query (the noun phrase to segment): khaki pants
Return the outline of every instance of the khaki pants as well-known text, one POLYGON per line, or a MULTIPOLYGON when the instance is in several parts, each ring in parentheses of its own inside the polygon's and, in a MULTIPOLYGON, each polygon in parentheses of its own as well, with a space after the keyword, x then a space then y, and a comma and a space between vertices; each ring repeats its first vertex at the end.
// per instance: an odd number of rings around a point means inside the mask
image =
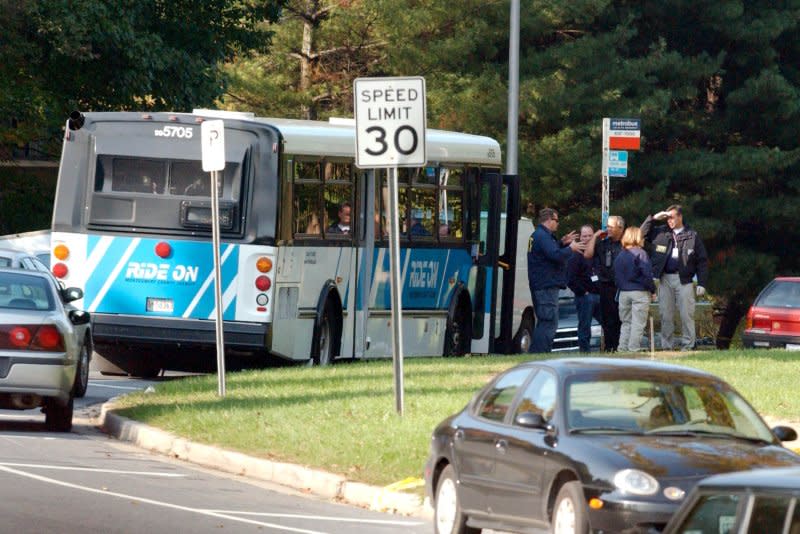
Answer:
POLYGON ((619 312, 621 323, 620 339, 618 349, 619 352, 635 352, 640 350, 641 346, 641 342, 648 316, 650 301, 650 293, 647 291, 621 291, 619 295, 619 312))
POLYGON ((659 308, 661 319, 661 348, 665 350, 673 350, 679 348, 683 350, 692 350, 695 346, 696 341, 695 318, 695 291, 692 283, 682 284, 678 274, 662 274, 658 290, 659 308), (675 319, 676 309, 680 315, 681 329, 680 345, 676 346, 675 331, 675 319))

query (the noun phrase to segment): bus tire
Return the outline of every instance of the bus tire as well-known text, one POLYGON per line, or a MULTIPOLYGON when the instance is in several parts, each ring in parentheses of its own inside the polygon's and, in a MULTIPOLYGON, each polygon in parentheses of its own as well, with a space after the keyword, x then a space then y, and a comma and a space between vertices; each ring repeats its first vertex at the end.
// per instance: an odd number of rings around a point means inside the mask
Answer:
POLYGON ((319 366, 325 366, 333 364, 337 353, 336 344, 339 337, 337 330, 331 304, 326 304, 319 321, 315 335, 316 341, 313 359, 313 364, 319 366))
POLYGON ((532 341, 533 329, 534 325, 532 316, 527 311, 525 312, 518 330, 513 340, 514 352, 520 354, 529 352, 532 341))
POLYGON ((445 336, 444 351, 443 356, 463 356, 467 353, 470 341, 470 333, 469 329, 470 323, 469 307, 460 300, 453 313, 448 318, 445 336))

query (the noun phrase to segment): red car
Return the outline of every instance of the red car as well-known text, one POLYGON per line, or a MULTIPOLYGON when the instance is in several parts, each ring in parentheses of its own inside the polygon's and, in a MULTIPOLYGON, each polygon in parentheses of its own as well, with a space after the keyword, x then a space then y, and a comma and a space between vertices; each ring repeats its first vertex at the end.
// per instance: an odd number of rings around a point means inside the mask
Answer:
POLYGON ((784 348, 790 350, 800 350, 800 277, 777 277, 765 287, 756 299, 747 314, 745 330, 742 335, 742 340, 745 347, 750 348, 784 348))

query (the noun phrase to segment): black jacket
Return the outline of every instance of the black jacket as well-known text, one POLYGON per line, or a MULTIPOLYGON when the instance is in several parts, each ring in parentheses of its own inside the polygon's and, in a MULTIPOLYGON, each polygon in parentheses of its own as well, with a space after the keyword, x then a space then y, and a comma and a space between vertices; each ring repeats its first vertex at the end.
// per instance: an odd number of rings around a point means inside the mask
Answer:
POLYGON ((641 229, 646 241, 647 249, 651 258, 654 278, 660 278, 676 241, 679 252, 679 267, 678 272, 681 283, 686 284, 691 283, 692 279, 696 274, 699 286, 707 286, 708 276, 708 256, 702 241, 697 232, 687 226, 673 239, 672 230, 666 225, 653 226, 653 218, 651 214, 641 225, 641 229))
POLYGON ((580 253, 575 253, 568 259, 567 268, 568 280, 567 285, 573 291, 574 295, 579 297, 589 293, 598 293, 596 283, 591 280, 592 275, 593 277, 592 259, 587 259, 580 253))
POLYGON ((620 241, 614 241, 609 237, 596 241, 593 259, 593 268, 601 283, 614 284, 615 276, 613 265, 616 258, 623 249, 620 241))

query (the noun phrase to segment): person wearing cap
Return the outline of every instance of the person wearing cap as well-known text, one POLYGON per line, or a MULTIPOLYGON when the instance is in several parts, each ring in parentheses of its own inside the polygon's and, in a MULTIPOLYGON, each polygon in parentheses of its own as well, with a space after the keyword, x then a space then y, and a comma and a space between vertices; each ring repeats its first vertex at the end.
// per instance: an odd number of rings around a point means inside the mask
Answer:
POLYGON ((663 211, 648 216, 641 226, 650 254, 655 279, 659 280, 658 297, 661 320, 661 348, 665 350, 693 350, 696 344, 695 313, 696 298, 705 295, 708 276, 708 256, 702 240, 695 230, 683 223, 682 207, 675 203, 663 211), (674 335, 676 310, 680 316, 681 326, 681 338, 677 341, 674 335), (654 225, 653 221, 665 221, 665 225, 654 225), (697 288, 693 284, 693 279, 697 276, 697 288))

